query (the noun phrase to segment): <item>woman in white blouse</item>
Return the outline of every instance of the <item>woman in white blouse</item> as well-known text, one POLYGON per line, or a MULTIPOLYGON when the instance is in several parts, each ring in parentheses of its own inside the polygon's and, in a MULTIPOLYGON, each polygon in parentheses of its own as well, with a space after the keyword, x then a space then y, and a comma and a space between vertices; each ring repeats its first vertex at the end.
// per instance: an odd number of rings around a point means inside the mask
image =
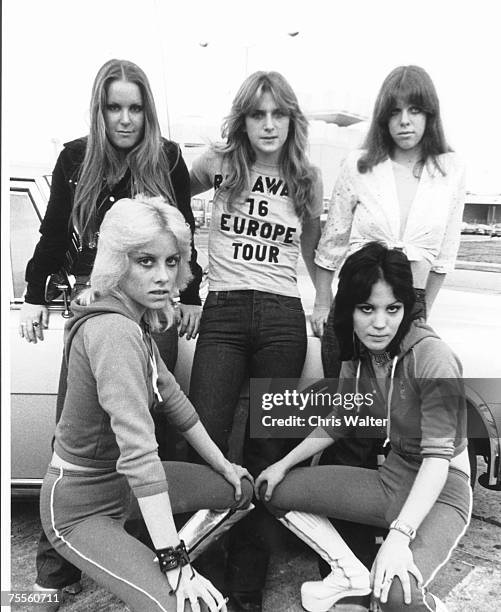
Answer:
POLYGON ((438 98, 433 83, 425 70, 417 66, 402 66, 393 70, 384 81, 376 101, 372 120, 363 149, 351 153, 343 164, 333 192, 327 221, 316 253, 317 275, 317 293, 312 321, 315 333, 322 335, 332 303, 331 287, 334 274, 347 256, 368 242, 378 240, 390 247, 402 248, 411 262, 415 287, 420 301, 429 310, 448 272, 453 269, 460 239, 460 226, 464 204, 464 166, 448 145, 443 131, 438 98))
MULTIPOLYGON (((391 248, 401 248, 410 259, 417 302, 415 317, 426 317, 447 273, 453 269, 459 243, 465 191, 465 167, 448 145, 443 131, 438 98, 432 81, 426 71, 417 66, 401 66, 393 70, 384 81, 376 101, 372 120, 363 149, 350 153, 342 166, 333 191, 328 217, 315 256, 317 293, 311 321, 314 332, 322 338, 322 359, 325 377, 338 377, 341 366, 338 343, 333 328, 333 301, 331 288, 334 274, 348 256, 368 242, 376 240, 391 248)), ((321 463, 346 465, 377 469, 377 455, 383 452, 378 440, 345 438, 322 455, 321 463)), ((357 556, 370 568, 376 552, 374 527, 336 521, 335 525, 357 556)), ((352 603, 368 604, 363 598, 356 602, 351 598, 352 603)), ((324 566, 324 575, 330 570, 324 566)))

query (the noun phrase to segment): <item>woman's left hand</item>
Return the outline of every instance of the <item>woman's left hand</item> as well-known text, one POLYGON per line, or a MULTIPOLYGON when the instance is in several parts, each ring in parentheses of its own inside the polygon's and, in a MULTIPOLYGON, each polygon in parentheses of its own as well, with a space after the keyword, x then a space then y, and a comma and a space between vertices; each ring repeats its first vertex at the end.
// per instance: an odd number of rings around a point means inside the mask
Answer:
POLYGON ((324 334, 324 330, 327 323, 327 319, 329 318, 330 306, 317 306, 313 306, 313 311, 310 316, 311 329, 317 338, 321 338, 324 334))
POLYGON ((235 500, 239 502, 242 496, 241 485, 241 479, 245 477, 253 484, 253 479, 247 469, 237 464, 226 461, 219 473, 235 488, 235 500))
POLYGON ((191 305, 185 304, 178 302, 179 322, 178 324, 179 328, 179 336, 181 337, 185 335, 188 340, 197 337, 199 330, 202 311, 202 306, 198 305, 191 305))
POLYGON ((410 541, 406 535, 391 529, 388 535, 381 547, 374 562, 371 572, 371 584, 375 598, 379 598, 382 603, 387 603, 388 593, 394 578, 399 577, 404 593, 404 600, 406 604, 411 604, 411 587, 409 574, 412 574, 416 579, 420 588, 423 581, 422 576, 418 568, 414 562, 412 552, 409 546, 410 541))

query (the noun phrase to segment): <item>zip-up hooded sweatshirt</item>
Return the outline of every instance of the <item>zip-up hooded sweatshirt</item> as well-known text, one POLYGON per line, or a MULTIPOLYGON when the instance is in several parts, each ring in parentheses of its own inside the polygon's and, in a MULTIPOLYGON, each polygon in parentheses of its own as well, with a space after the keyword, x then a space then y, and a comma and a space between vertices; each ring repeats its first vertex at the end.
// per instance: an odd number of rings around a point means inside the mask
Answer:
POLYGON ((153 408, 165 411, 170 421, 181 431, 188 431, 198 420, 198 415, 161 359, 155 343, 136 321, 131 313, 121 300, 111 295, 88 306, 72 304, 74 315, 65 326, 65 355, 68 362, 68 386, 62 415, 56 430, 54 449, 61 458, 77 465, 102 469, 114 468, 125 476, 137 498, 164 492, 168 488, 163 467, 158 456, 153 420, 150 412, 153 408))
MULTIPOLYGON (((431 327, 421 321, 414 321, 401 344, 400 353, 392 360, 390 373, 385 381, 385 397, 376 378, 370 356, 366 352, 357 359, 343 363, 340 375, 340 390, 343 394, 350 390, 357 392, 373 394, 374 402, 371 407, 365 406, 363 411, 374 417, 386 419, 386 438, 390 440, 392 451, 418 461, 425 457, 436 457, 450 459, 458 455, 466 446, 466 406, 462 380, 462 367, 460 361, 446 343, 441 340, 431 327)), ((325 429, 335 440, 348 433, 345 426, 325 429)))

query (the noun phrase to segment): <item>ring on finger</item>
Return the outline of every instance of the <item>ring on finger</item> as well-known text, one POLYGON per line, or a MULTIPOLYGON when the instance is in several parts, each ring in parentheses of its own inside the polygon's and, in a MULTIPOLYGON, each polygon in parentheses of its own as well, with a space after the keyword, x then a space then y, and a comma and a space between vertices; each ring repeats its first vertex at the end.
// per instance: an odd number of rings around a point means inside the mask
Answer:
POLYGON ((33 327, 38 327, 39 325, 40 324, 36 321, 35 320, 32 324, 33 327))

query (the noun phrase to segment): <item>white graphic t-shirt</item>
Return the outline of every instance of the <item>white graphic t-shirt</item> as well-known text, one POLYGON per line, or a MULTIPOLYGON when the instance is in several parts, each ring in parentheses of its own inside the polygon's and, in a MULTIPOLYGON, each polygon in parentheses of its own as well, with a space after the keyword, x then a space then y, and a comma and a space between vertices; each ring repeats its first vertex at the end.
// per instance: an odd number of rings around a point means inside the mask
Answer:
MULTIPOLYGON (((254 290, 298 297, 296 268, 299 252, 302 224, 295 212, 293 202, 289 197, 286 183, 279 175, 278 166, 256 163, 250 170, 250 191, 244 201, 228 203, 225 195, 219 188, 226 174, 222 155, 210 150, 196 159, 191 170, 192 175, 205 189, 214 188, 215 192, 209 232, 209 289, 213 291, 236 290, 254 290)), ((314 218, 320 216, 322 209, 321 195, 310 207, 310 216, 314 218)))

